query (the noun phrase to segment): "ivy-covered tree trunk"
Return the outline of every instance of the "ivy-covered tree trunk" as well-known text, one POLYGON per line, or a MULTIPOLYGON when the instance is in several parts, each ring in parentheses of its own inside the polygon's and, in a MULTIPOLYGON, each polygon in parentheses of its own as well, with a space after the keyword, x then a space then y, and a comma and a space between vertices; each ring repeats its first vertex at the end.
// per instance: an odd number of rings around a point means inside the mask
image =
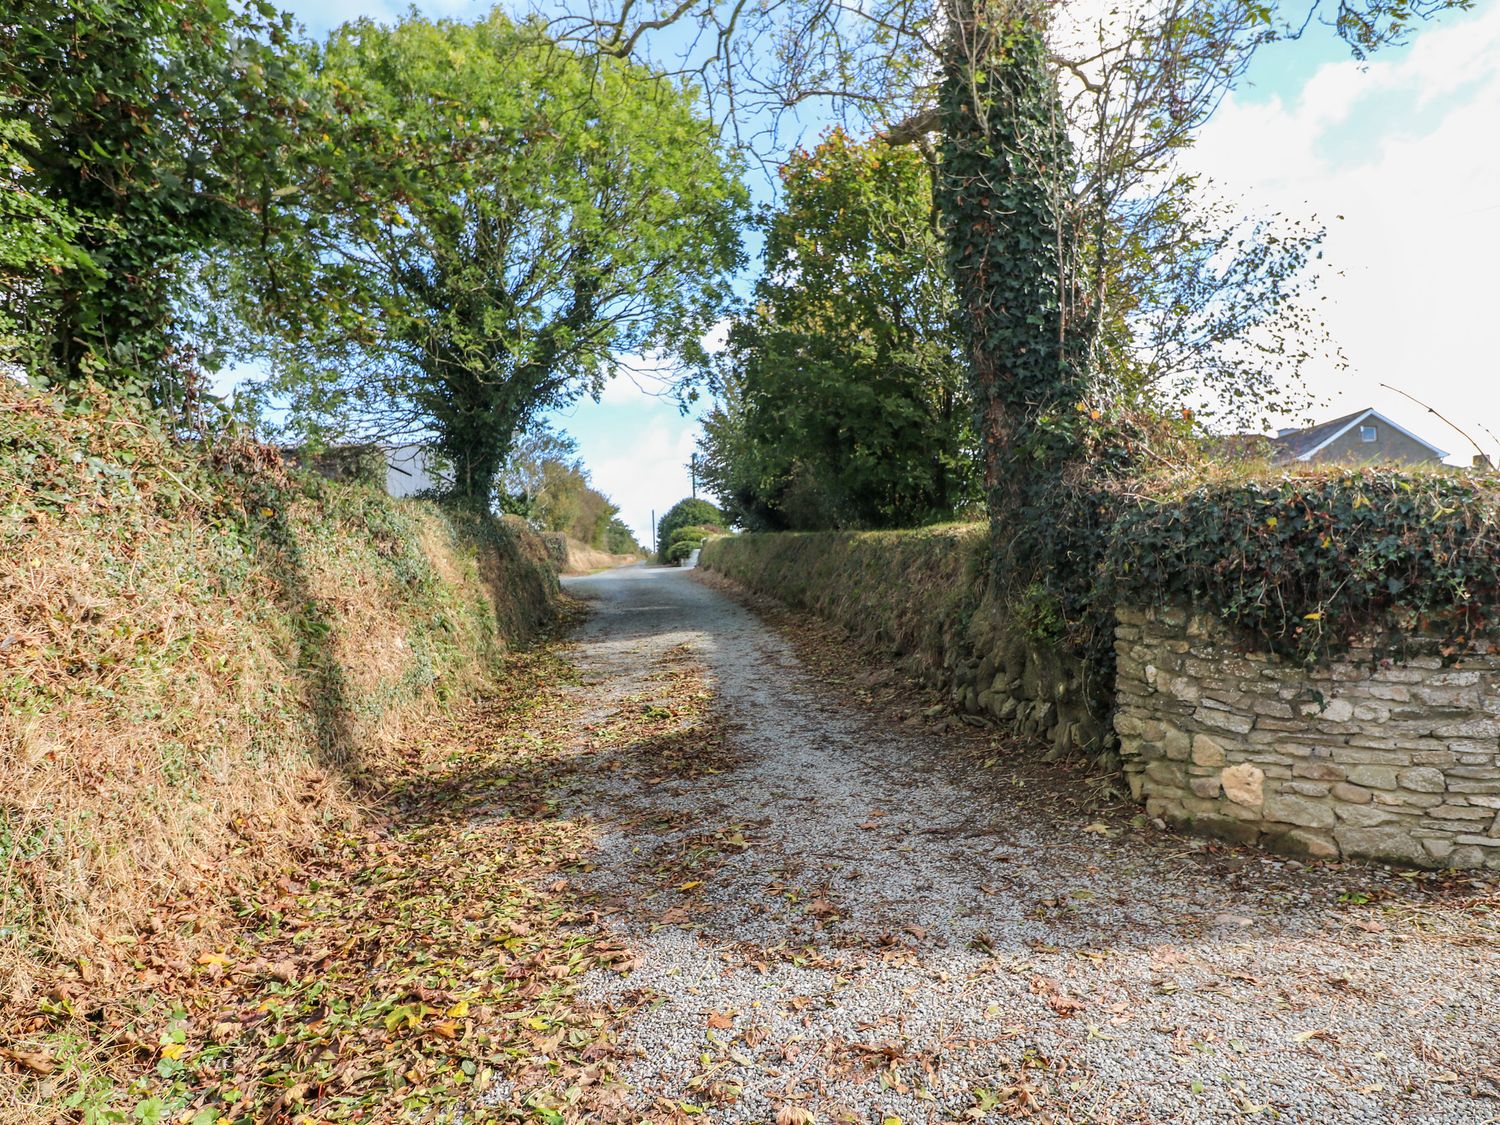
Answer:
POLYGON ((1035 557, 1036 519, 1044 518, 1042 498, 1080 455, 1087 415, 1077 407, 1086 397, 1086 367, 1074 295, 1077 290, 1077 241, 1070 217, 1072 155, 1055 84, 1047 65, 1044 7, 1038 0, 949 0, 949 35, 940 103, 942 142, 938 199, 948 235, 948 262, 957 286, 999 573, 1026 582, 1035 557))

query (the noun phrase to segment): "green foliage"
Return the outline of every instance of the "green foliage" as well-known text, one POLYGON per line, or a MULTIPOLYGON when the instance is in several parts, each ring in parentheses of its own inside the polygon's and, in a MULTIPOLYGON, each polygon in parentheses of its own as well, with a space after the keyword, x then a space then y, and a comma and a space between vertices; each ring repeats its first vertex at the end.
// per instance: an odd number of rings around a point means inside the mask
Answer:
POLYGON ((977 469, 953 314, 952 288, 943 266, 942 242, 933 225, 930 172, 920 152, 875 140, 858 144, 836 128, 811 152, 799 150, 781 167, 781 204, 765 218, 764 271, 750 307, 730 331, 730 367, 700 445, 705 482, 729 507, 737 523, 753 528, 890 527, 944 520, 977 496, 977 469))
POLYGON ((952 525, 905 531, 889 531, 752 534, 715 538, 706 545, 699 563, 796 608, 811 610, 850 629, 855 635, 905 654, 917 654, 939 668, 954 636, 972 619, 984 598, 989 569, 989 545, 982 525, 952 525))
POLYGON ((610 518, 605 529, 603 549, 609 553, 623 555, 638 555, 642 553, 642 548, 635 538, 633 531, 617 515, 610 518))
POLYGON ((665 562, 682 562, 695 550, 700 549, 706 540, 712 536, 724 534, 726 529, 716 525, 688 525, 674 529, 665 547, 665 562))
POLYGON ((696 525, 709 525, 721 527, 726 523, 723 512, 709 501, 693 498, 684 498, 678 502, 661 517, 657 526, 657 541, 659 561, 664 562, 670 561, 667 556, 667 549, 671 542, 673 534, 680 528, 696 525))
POLYGON ((192 316, 183 312, 185 270, 196 255, 259 244, 261 223, 281 181, 281 155, 299 114, 297 59, 287 48, 289 20, 262 0, 232 5, 224 0, 17 0, 0 23, 0 181, 7 198, 0 205, 1 318, 13 324, 3 354, 43 381, 73 385, 86 380, 144 388, 159 404, 178 399, 196 341, 192 316))
POLYGON ((1493 538, 1500 519, 1500 494, 1491 482, 1440 471, 1430 474, 1372 469, 1305 476, 1235 479, 1190 485, 1124 508, 1114 527, 1098 597, 1110 604, 1196 604, 1211 610, 1272 650, 1311 660, 1346 647, 1354 640, 1384 634, 1393 645, 1412 630, 1436 631, 1455 649, 1493 625, 1494 607, 1500 603, 1500 551, 1493 538))
MULTIPOLYGON (((1055 475, 1083 453, 1087 416, 1074 406, 1088 397, 1090 369, 1078 346, 1085 336, 1078 306, 1078 235, 1067 209, 1073 173, 1073 157, 1053 76, 1048 68, 1044 17, 1035 3, 979 0, 962 6, 950 36, 940 100, 943 134, 938 199, 948 234, 948 263, 958 287, 959 318, 966 343, 978 432, 984 452, 992 519, 1009 523, 1032 481, 1055 475)), ((1007 536, 1024 548, 1028 533, 1007 536)))
MULTIPOLYGON (((698 110, 694 93, 643 67, 557 46, 536 23, 517 24, 498 11, 472 25, 409 16, 392 28, 362 20, 335 31, 318 58, 310 96, 322 117, 299 158, 310 171, 281 245, 295 276, 306 276, 316 299, 299 289, 269 303, 276 316, 263 324, 277 371, 263 397, 287 400, 294 429, 344 438, 420 428, 454 469, 456 495, 485 506, 514 439, 541 412, 598 392, 626 353, 701 359, 699 342, 727 294, 725 276, 742 261, 736 224, 745 199, 733 163, 698 110)), ((251 311, 269 296, 263 285, 249 294, 251 311)))

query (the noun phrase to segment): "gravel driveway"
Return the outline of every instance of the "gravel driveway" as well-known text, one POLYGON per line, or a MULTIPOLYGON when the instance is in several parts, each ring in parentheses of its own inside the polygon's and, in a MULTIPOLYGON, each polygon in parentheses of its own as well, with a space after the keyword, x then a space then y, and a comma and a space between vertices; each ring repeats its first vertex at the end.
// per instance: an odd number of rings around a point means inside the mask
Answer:
POLYGON ((1128 808, 1089 809, 1063 796, 1062 782, 1001 731, 946 733, 927 723, 898 723, 849 685, 869 668, 849 649, 841 686, 814 676, 791 637, 688 572, 637 566, 568 582, 596 611, 578 638, 591 698, 619 707, 648 706, 665 664, 686 661, 705 670, 733 753, 729 767, 696 780, 599 769, 561 798, 594 825, 593 870, 574 879, 638 960, 633 973, 597 973, 584 982, 586 999, 632 1010, 619 1033, 632 1105, 638 1112, 766 1123, 999 1120, 1025 1115, 1051 1121, 1500 1122, 1500 912, 1492 882, 1355 865, 1308 865, 1159 831, 1128 808))

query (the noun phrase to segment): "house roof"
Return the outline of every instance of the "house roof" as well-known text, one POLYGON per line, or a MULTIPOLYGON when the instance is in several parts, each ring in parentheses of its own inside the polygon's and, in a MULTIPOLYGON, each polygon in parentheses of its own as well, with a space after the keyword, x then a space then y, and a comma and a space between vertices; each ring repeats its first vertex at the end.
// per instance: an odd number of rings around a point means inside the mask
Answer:
POLYGON ((1445 458, 1448 454, 1372 408, 1365 408, 1350 414, 1310 427, 1291 431, 1271 439, 1279 454, 1284 460, 1308 461, 1317 453, 1357 425, 1369 419, 1374 419, 1391 427, 1429 449, 1439 459, 1445 458))

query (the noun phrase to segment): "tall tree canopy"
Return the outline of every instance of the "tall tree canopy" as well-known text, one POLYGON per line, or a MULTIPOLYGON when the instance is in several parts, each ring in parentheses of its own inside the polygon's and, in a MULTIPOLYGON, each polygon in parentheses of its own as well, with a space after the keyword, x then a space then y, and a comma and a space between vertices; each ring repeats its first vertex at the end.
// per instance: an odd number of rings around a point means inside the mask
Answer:
POLYGON ((12 324, 6 353, 35 377, 61 385, 84 379, 145 388, 160 402, 177 396, 192 339, 183 310, 184 273, 196 255, 258 243, 260 226, 280 176, 279 161, 300 109, 297 58, 287 49, 289 21, 260 0, 233 5, 223 0, 15 0, 0 17, 0 181, 4 250, 0 252, 0 316, 12 324))
POLYGON ((402 431, 426 433, 451 466, 460 497, 486 504, 513 440, 539 413, 600 389, 629 353, 699 358, 699 343, 727 295, 726 278, 741 262, 737 223, 746 199, 733 163, 695 107, 695 95, 638 64, 561 49, 536 25, 515 23, 498 11, 474 24, 407 18, 391 29, 363 20, 334 32, 314 68, 314 102, 327 112, 304 157, 311 172, 287 241, 288 258, 327 300, 318 303, 268 301, 281 319, 272 349, 277 371, 264 393, 288 400, 293 427, 367 437, 402 431))
POLYGON ((963 364, 954 323, 955 304, 934 219, 930 171, 917 150, 855 140, 835 129, 814 150, 794 152, 781 171, 781 202, 765 219, 764 271, 750 306, 732 328, 722 404, 709 422, 703 444, 705 479, 737 521, 752 528, 890 527, 948 518, 975 497, 976 462, 963 364))

